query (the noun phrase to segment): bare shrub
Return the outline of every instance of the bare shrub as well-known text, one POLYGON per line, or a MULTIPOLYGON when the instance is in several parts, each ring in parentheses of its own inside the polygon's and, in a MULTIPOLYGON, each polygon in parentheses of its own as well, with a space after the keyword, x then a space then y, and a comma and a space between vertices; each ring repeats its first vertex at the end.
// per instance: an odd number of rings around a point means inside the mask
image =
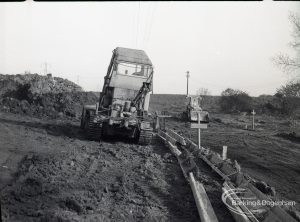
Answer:
POLYGON ((292 33, 293 41, 289 44, 292 49, 296 52, 296 56, 292 56, 282 52, 272 58, 273 62, 286 73, 295 74, 295 79, 299 79, 300 77, 299 73, 300 67, 300 61, 299 57, 300 49, 300 15, 296 13, 290 12, 289 19, 293 29, 292 33))
POLYGON ((247 112, 251 110, 252 104, 252 98, 245 92, 240 90, 236 90, 229 88, 228 88, 221 93, 220 103, 220 107, 222 111, 230 113, 235 112, 247 112))
POLYGON ((210 91, 206 88, 199 88, 196 93, 197 95, 202 96, 207 96, 211 95, 210 91))

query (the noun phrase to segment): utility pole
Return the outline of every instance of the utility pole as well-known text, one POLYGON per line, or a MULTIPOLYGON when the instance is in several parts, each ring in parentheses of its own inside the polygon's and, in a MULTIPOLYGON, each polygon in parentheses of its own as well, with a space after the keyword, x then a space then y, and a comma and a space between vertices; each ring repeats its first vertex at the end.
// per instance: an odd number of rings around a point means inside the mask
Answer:
POLYGON ((188 70, 186 73, 187 81, 187 97, 189 94, 189 79, 190 75, 188 70))

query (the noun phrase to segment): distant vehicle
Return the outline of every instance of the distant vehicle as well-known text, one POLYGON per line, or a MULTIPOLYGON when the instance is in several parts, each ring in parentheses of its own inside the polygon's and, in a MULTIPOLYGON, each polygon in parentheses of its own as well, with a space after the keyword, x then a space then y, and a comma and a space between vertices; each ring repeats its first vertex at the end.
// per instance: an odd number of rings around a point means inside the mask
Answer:
POLYGON ((206 111, 202 110, 202 109, 200 106, 201 97, 199 96, 187 96, 187 103, 186 110, 184 113, 184 118, 191 122, 197 122, 198 120, 198 113, 200 113, 200 123, 209 123, 209 113, 206 111))
POLYGON ((144 51, 133 49, 117 47, 114 51, 105 77, 102 91, 98 103, 94 105, 85 105, 82 111, 81 128, 85 130, 89 138, 97 140, 106 136, 120 135, 135 139, 137 143, 146 145, 151 142, 153 129, 149 116, 148 111, 150 99, 150 92, 152 91, 153 69, 152 63, 144 51))

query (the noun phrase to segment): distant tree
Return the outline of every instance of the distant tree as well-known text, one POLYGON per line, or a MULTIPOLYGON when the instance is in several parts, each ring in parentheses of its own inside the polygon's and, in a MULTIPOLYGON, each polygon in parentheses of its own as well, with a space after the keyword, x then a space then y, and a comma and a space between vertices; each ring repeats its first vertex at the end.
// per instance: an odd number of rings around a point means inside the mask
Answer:
POLYGON ((233 96, 238 94, 242 94, 243 92, 239 90, 235 90, 231 88, 228 88, 222 92, 221 95, 222 96, 233 96))
POLYGON ((199 88, 196 92, 196 94, 202 96, 206 96, 211 95, 210 91, 206 88, 199 88))
POLYGON ((272 97, 272 95, 266 94, 262 94, 257 97, 264 98, 272 97))
POLYGON ((300 78, 300 15, 291 12, 289 16, 289 19, 293 27, 292 38, 293 36, 293 41, 288 45, 295 50, 296 54, 295 58, 291 56, 284 53, 280 53, 276 56, 272 58, 275 64, 285 72, 288 73, 292 73, 296 74, 296 78, 300 78))
POLYGON ((274 100, 267 104, 266 104, 268 109, 272 111, 278 111, 282 114, 283 114, 291 116, 297 116, 300 112, 300 81, 296 82, 291 82, 283 86, 282 86, 276 91, 274 100))
POLYGON ((232 88, 228 88, 221 93, 220 104, 221 110, 225 112, 231 112, 246 111, 250 111, 252 107, 252 98, 245 92, 240 90, 230 89, 232 88))
POLYGON ((280 86, 282 87, 278 89, 275 95, 275 96, 280 97, 299 97, 300 99, 300 81, 296 81, 298 82, 291 82, 285 85, 286 86, 280 86))

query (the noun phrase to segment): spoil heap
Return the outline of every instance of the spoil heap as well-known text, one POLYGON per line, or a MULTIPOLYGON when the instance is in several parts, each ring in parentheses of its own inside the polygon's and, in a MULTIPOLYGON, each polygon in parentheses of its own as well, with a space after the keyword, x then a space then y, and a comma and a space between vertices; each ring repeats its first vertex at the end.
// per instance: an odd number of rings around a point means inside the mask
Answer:
POLYGON ((31 115, 39 117, 47 117, 54 118, 67 116, 79 118, 82 106, 85 104, 91 104, 96 103, 97 97, 93 92, 83 92, 82 88, 76 84, 68 80, 57 77, 47 76, 43 76, 36 74, 27 74, 23 75, 17 74, 19 75, 0 75, 0 111, 31 115))

